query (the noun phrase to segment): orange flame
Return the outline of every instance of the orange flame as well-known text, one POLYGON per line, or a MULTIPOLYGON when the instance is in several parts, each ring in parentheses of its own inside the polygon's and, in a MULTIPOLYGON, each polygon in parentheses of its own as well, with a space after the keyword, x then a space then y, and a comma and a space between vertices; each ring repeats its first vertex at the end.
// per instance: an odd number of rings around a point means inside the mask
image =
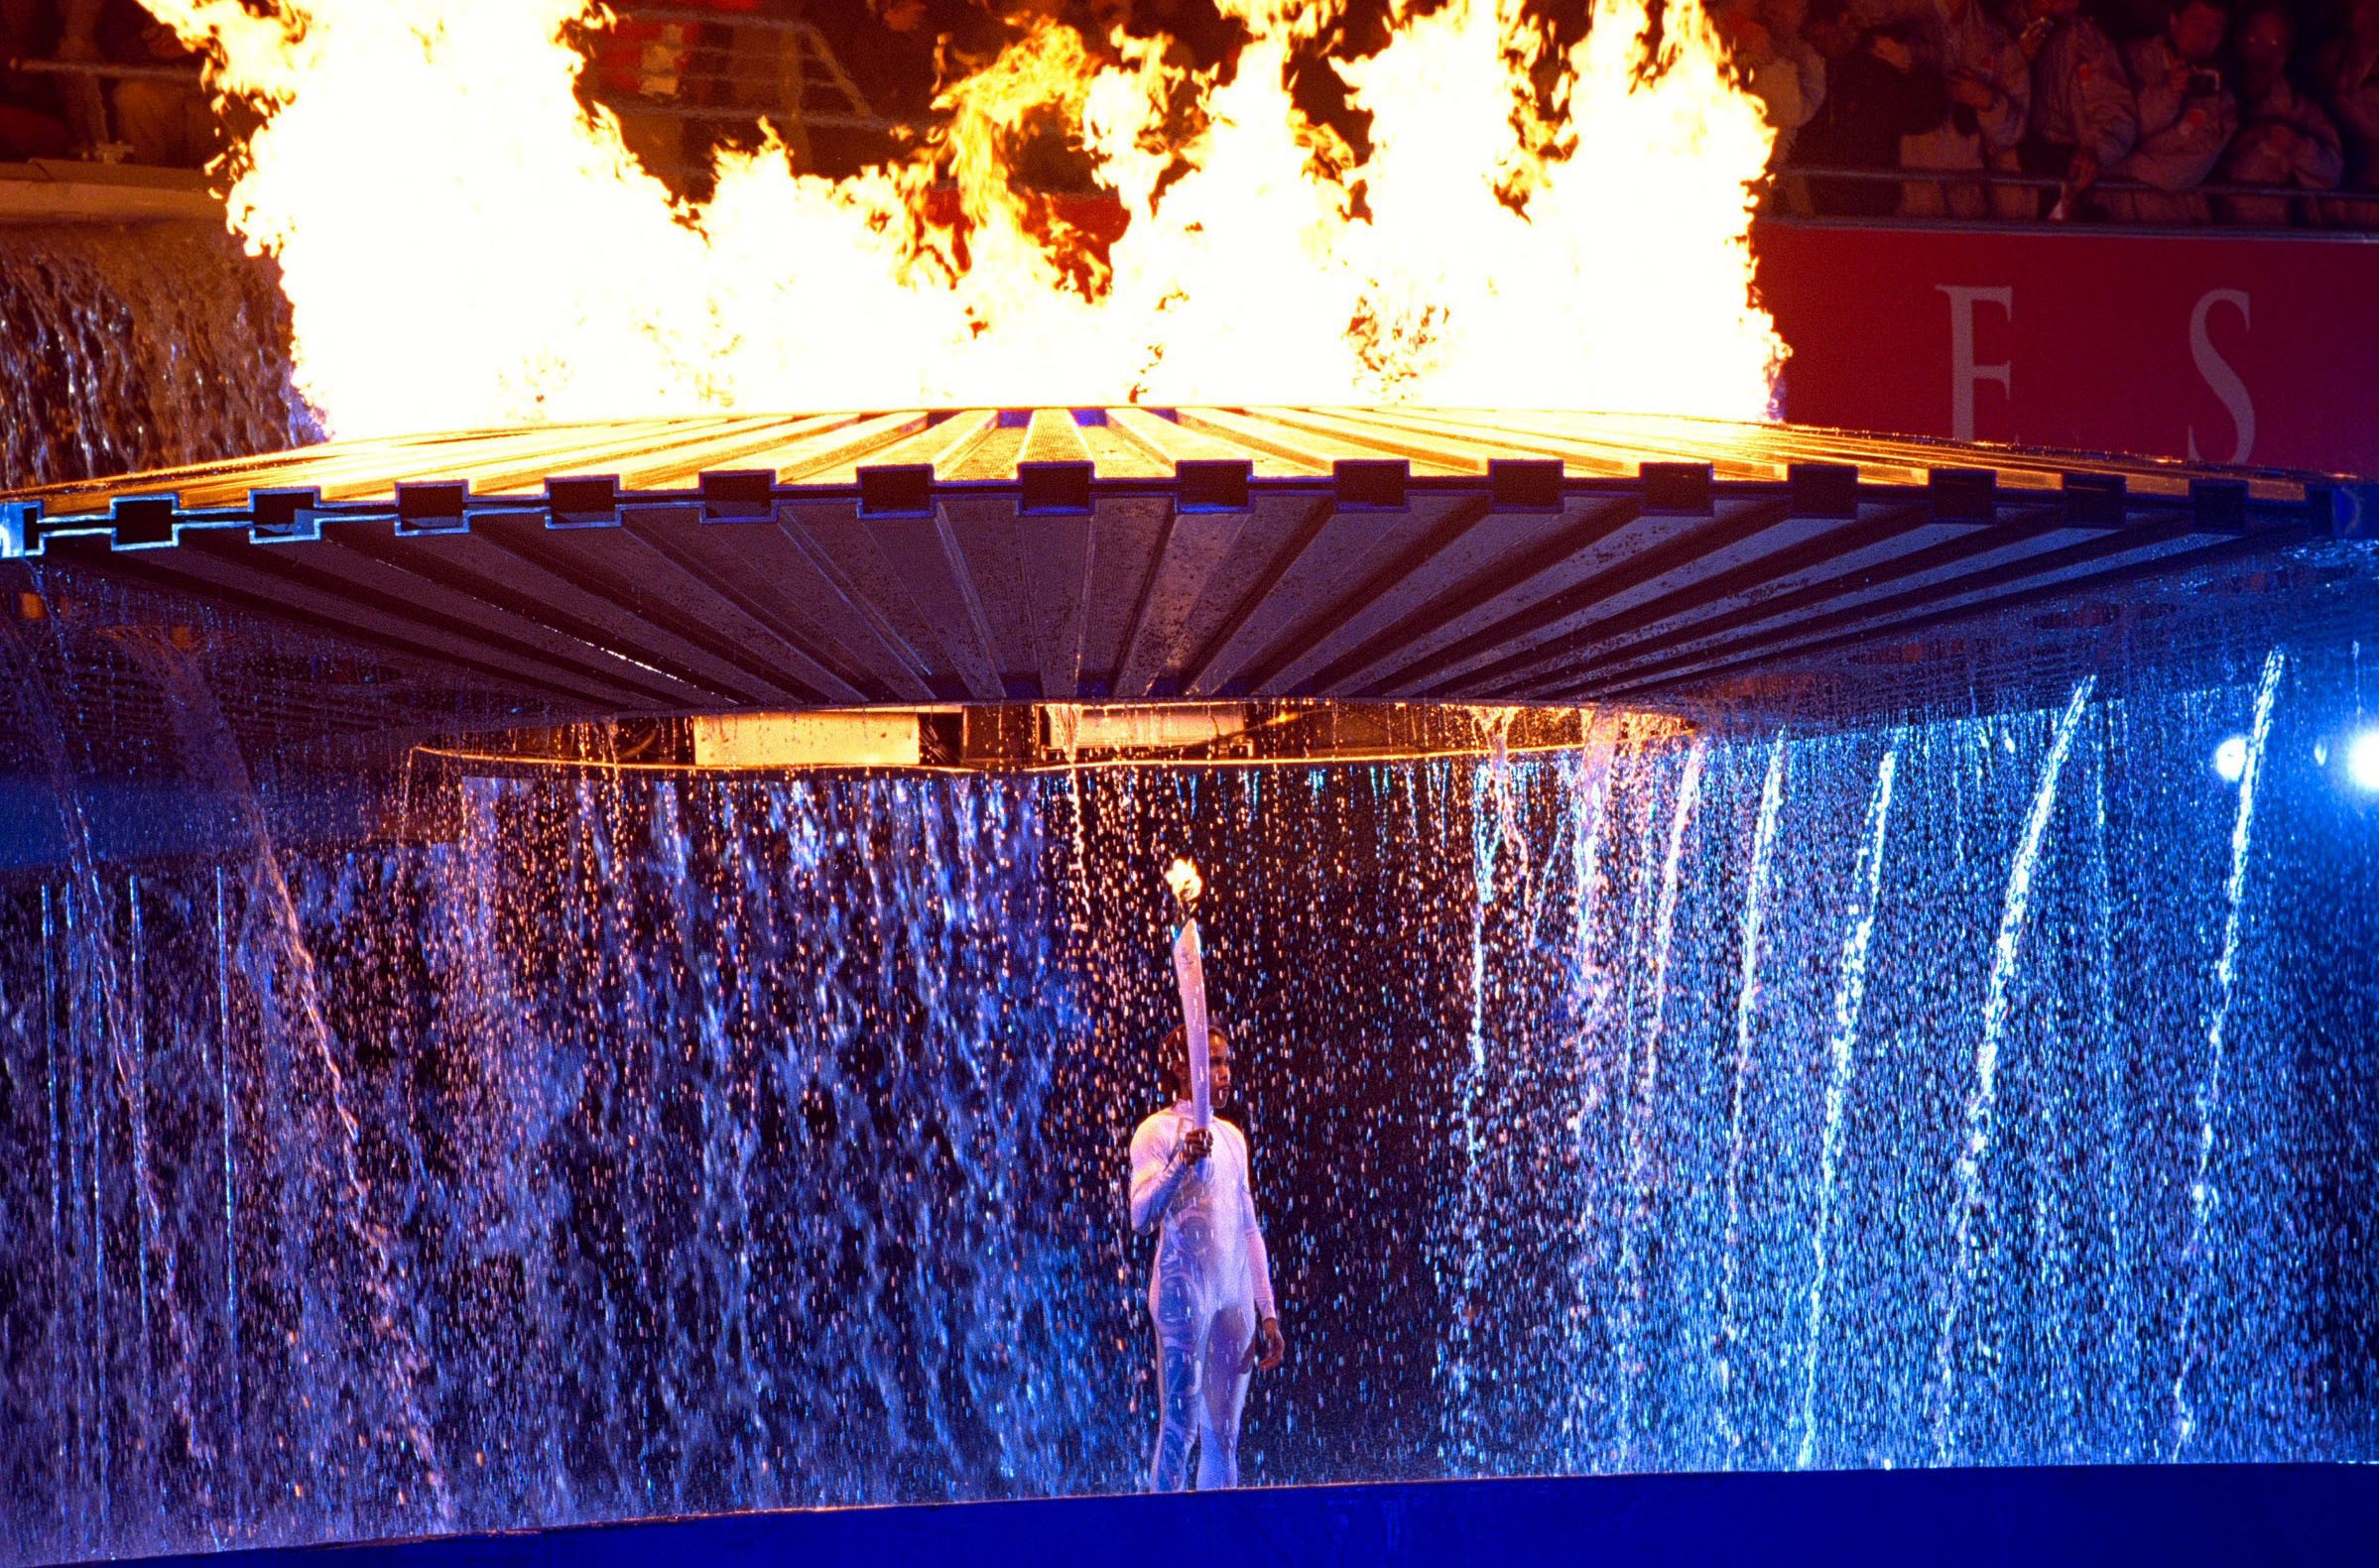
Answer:
POLYGON ((1198 899, 1202 893, 1202 880, 1193 863, 1185 858, 1176 858, 1165 872, 1165 880, 1174 897, 1186 906, 1198 899))
POLYGON ((944 96, 948 130, 909 161, 839 181, 795 172, 781 147, 722 156, 710 199, 682 205, 625 151, 614 120, 581 112, 565 27, 596 19, 583 0, 284 0, 281 17, 255 17, 240 0, 145 0, 212 60, 215 88, 266 108, 230 195, 232 226, 279 261, 293 309, 297 382, 338 435, 706 411, 1149 403, 1419 404, 1623 410, 1760 418, 1783 347, 1750 294, 1749 186, 1771 143, 1757 103, 1734 87, 1697 0, 1667 6, 1660 59, 1647 64, 1645 0, 1597 0, 1592 30, 1564 60, 1544 60, 1513 0, 1453 0, 1427 17, 1400 12, 1384 52, 1338 67, 1373 128, 1362 163, 1292 107, 1283 79, 1290 49, 1332 9, 1274 0, 1225 0, 1253 37, 1227 83, 1166 63, 1157 46, 1118 35, 1105 64, 1068 29, 1045 24, 944 96), (1089 279, 1008 183, 1005 128, 1043 104, 1069 118, 1130 220, 1089 279), (929 212, 938 166, 956 180, 965 233, 929 212), (1188 145, 1167 146, 1168 110, 1185 91, 1201 110, 1188 145), (1542 62, 1554 76, 1558 125, 1541 118, 1532 73, 1542 62))

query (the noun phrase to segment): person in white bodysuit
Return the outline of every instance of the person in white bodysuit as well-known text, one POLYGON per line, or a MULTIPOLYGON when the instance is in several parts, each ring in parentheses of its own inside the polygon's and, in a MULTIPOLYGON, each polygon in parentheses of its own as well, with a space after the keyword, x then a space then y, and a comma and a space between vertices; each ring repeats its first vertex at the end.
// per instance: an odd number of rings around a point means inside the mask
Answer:
MULTIPOLYGON (((1192 1435, 1198 1445, 1197 1490, 1238 1486, 1237 1443, 1242 1409, 1251 1370, 1276 1368, 1285 1354, 1263 1238, 1252 1199, 1246 1139, 1237 1127, 1215 1115, 1208 1130, 1195 1128, 1186 1084, 1188 1047, 1178 1026, 1164 1048, 1166 1077, 1177 1103, 1140 1123, 1131 1143, 1130 1214, 1135 1232, 1160 1231, 1148 1301, 1156 1333, 1161 1424, 1151 1465, 1149 1491, 1179 1491, 1187 1487, 1192 1435)), ((1209 1025, 1210 1103, 1217 1110, 1228 1102, 1232 1060, 1225 1031, 1216 1023, 1209 1025)))

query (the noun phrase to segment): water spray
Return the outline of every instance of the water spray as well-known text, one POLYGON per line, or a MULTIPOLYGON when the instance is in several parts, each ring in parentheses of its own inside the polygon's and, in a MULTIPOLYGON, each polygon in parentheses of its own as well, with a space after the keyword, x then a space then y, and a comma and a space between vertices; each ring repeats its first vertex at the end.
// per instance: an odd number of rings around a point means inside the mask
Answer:
POLYGON ((1194 1127, 1205 1129, 1211 1126, 1209 1023, 1202 972, 1202 953, 1194 909, 1203 889, 1202 880, 1191 861, 1178 857, 1164 875, 1182 914, 1182 924, 1173 944, 1173 961, 1185 1016, 1185 1031, 1194 1127))

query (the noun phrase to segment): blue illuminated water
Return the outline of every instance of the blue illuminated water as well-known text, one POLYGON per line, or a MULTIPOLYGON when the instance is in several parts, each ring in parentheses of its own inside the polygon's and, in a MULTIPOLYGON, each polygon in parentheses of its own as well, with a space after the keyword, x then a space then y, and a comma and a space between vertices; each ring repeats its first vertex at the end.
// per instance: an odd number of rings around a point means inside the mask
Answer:
MULTIPOLYGON (((1391 767, 992 779, 746 780, 640 775, 518 777, 415 787, 407 830, 343 844, 283 842, 205 686, 166 649, 139 653, 173 709, 178 786, 221 797, 231 829, 215 857, 126 866, 94 850, 80 761, 58 747, 12 811, 62 813, 65 861, 0 886, 0 1551, 9 1560, 833 1502, 1063 1494, 1133 1486, 1153 1427, 1141 1243, 1121 1216, 1124 1140, 1150 1108, 1171 999, 1159 866, 1186 852, 1207 872, 1209 975, 1237 1031, 1249 1134, 1293 1354, 1253 1397, 1242 1461, 1264 1483, 1456 1473, 2379 1457, 2379 806, 2344 776, 2356 711, 2350 655, 2316 647, 2245 661, 2234 682, 2187 692, 2086 684, 2044 706, 1821 732, 1697 730, 1600 714, 1580 752, 1391 767), (2231 734, 2249 738, 2239 780, 2211 766, 2231 734)), ((55 724, 20 681, 19 719, 55 724)))
MULTIPOLYGON (((1825 1060, 1824 1097, 1818 1144, 1815 1213, 1809 1225, 1811 1255, 1807 1317, 1802 1336, 1803 1368, 1795 1457, 1796 1468, 1808 1469, 1815 1463, 1818 1436, 1816 1397, 1819 1355, 1826 1342, 1826 1291, 1831 1267, 1830 1253, 1842 1156, 1842 1129, 1851 1083, 1873 934, 1899 751, 1895 743, 1884 750, 1842 922, 1844 934, 1825 1060)), ((1743 996, 1752 997, 1755 980, 1747 961, 1743 996)), ((1741 1090, 1738 1076, 1736 1136, 1739 1142, 1741 1090)), ((1737 1215, 1735 1195, 1730 1189, 1730 1222, 1737 1215)), ((1763 831, 1771 804, 1763 795, 1763 831)), ((1748 1038, 1740 1046, 1740 1056, 1749 1056, 1748 1038)))

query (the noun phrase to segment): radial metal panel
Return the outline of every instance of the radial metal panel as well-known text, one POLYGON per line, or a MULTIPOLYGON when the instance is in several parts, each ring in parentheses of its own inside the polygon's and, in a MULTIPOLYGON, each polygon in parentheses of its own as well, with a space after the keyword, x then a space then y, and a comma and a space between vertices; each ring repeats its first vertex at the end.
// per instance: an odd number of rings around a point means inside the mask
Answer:
MULTIPOLYGON (((2363 531, 2369 493, 2342 480, 1687 420, 1531 411, 1120 408, 704 417, 352 442, 0 497, 0 549, 37 595, 64 576, 111 578, 289 623, 551 712, 613 713, 895 702, 1341 696, 1516 701, 1697 700, 1767 668, 1800 667, 1843 701, 1879 701, 1923 683, 1925 638, 1949 621, 1990 623, 1959 648, 2006 645, 2010 668, 2087 664, 2096 639, 2022 607, 2266 561, 2363 531), (1878 649, 1887 674, 1851 672, 1878 649)), ((2198 609, 2167 593, 2184 623, 2198 609)))
MULTIPOLYGON (((1629 667, 1576 671, 1551 695, 1589 690, 1616 695, 1672 687, 1695 677, 1743 668, 1753 663, 1863 643, 1880 644, 1987 609, 2007 609, 2098 585, 2126 583, 2148 569, 2186 562, 2210 565, 2263 547, 2259 542, 2240 540, 2206 545, 2176 529, 2160 538, 2103 537, 2024 557, 1930 588, 1920 588, 1771 626, 1730 644, 1711 645, 1706 654, 1629 667)), ((1542 679, 1513 682, 1534 691, 1544 688, 1542 679)))

